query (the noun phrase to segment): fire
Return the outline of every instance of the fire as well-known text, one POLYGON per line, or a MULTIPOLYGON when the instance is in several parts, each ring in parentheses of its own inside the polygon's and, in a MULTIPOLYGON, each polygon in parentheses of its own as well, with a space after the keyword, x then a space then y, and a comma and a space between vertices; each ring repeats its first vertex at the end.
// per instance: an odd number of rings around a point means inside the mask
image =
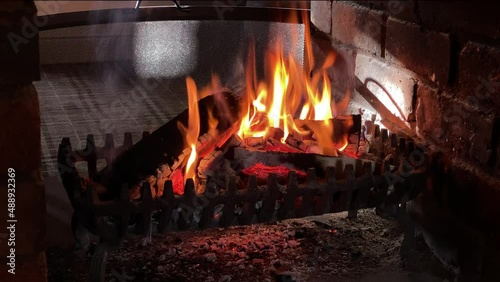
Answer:
MULTIPOLYGON (((198 100, 207 96, 222 88, 218 76, 214 75, 213 74, 211 84, 198 91, 195 81, 190 77, 186 78, 187 93, 188 99, 188 124, 186 126, 180 122, 177 124, 180 131, 184 137, 185 148, 189 148, 189 156, 183 160, 185 164, 183 173, 177 172, 171 176, 171 180, 173 180, 174 192, 177 194, 183 194, 184 190, 184 186, 188 178, 192 178, 196 184, 197 182, 196 176, 197 174, 197 164, 199 156, 197 145, 198 139, 200 135, 200 115, 198 103, 198 100)), ((208 134, 215 138, 218 134, 217 126, 219 121, 214 115, 213 105, 207 108, 207 112, 208 116, 207 120, 208 130, 207 134, 208 134)))
POLYGON ((348 145, 349 144, 347 140, 346 139, 343 146, 339 148, 339 151, 341 151, 345 150, 348 145))
POLYGON ((195 144, 191 144, 190 149, 191 147, 191 152, 186 165, 185 174, 185 181, 189 178, 195 179, 195 162, 197 159, 196 145, 195 144))
MULTIPOLYGON (((343 151, 348 145, 347 135, 341 140, 334 141, 334 118, 345 109, 349 99, 349 93, 345 94, 344 99, 336 103, 332 96, 331 81, 326 71, 335 63, 335 54, 330 54, 321 67, 314 69, 314 61, 308 24, 307 13, 303 12, 306 34, 305 35, 305 54, 303 63, 296 60, 293 56, 284 53, 283 43, 279 38, 274 46, 266 54, 264 70, 266 76, 263 81, 258 81, 257 77, 254 44, 250 44, 245 72, 246 88, 244 96, 239 127, 237 134, 240 138, 255 137, 269 137, 270 133, 276 134, 278 127, 283 135, 280 141, 284 144, 290 134, 297 134, 314 138, 322 154, 334 154, 338 150, 343 151)), ((213 74, 211 85, 198 91, 194 81, 191 77, 186 78, 188 101, 188 122, 187 127, 180 122, 178 125, 185 138, 185 148, 189 148, 189 156, 184 159, 184 171, 182 179, 184 184, 189 177, 195 180, 197 163, 199 157, 196 146, 200 133, 200 119, 198 105, 198 100, 222 88, 218 77, 213 74)), ((214 137, 218 134, 217 129, 218 121, 213 115, 212 109, 208 109, 208 133, 214 137)))
MULTIPOLYGON (((323 123, 317 123, 310 129, 314 134, 322 153, 326 154, 331 150, 345 148, 344 142, 335 145, 332 140, 333 126, 332 119, 337 116, 338 110, 332 97, 331 82, 326 71, 335 63, 335 54, 328 56, 323 66, 312 75, 308 69, 313 67, 313 60, 310 46, 306 47, 305 66, 300 64, 294 57, 284 55, 282 42, 278 40, 272 51, 267 53, 266 73, 271 74, 267 79, 269 84, 264 81, 256 82, 254 48, 250 45, 246 71, 246 103, 243 108, 243 113, 238 134, 241 138, 252 137, 267 137, 271 128, 280 128, 285 135, 281 140, 284 144, 288 135, 296 132, 302 135, 311 134, 296 124, 301 120, 308 120, 323 121, 323 123)), ((306 45, 310 45, 310 39, 306 34, 306 45)))
POLYGON ((197 154, 196 145, 200 132, 200 119, 198 105, 198 93, 196 85, 194 81, 191 77, 187 77, 186 80, 188 99, 188 124, 187 128, 181 123, 178 124, 179 128, 185 137, 185 146, 191 149, 185 168, 184 177, 184 184, 187 179, 191 178, 195 181, 196 172, 196 168, 197 154))

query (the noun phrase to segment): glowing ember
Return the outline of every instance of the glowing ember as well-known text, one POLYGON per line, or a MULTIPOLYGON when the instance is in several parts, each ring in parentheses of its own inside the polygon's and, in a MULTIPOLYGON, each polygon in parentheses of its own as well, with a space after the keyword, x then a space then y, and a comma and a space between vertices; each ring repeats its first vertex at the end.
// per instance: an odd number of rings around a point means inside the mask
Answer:
POLYGON ((172 182, 173 189, 173 193, 177 195, 182 195, 184 192, 184 178, 183 174, 181 170, 175 170, 170 177, 170 179, 172 182))
POLYGON ((269 176, 269 174, 273 173, 277 175, 278 182, 285 182, 287 177, 290 171, 295 171, 298 180, 302 180, 306 178, 307 175, 304 171, 293 169, 283 166, 268 166, 261 163, 258 163, 241 171, 245 175, 256 175, 258 182, 266 182, 269 176))

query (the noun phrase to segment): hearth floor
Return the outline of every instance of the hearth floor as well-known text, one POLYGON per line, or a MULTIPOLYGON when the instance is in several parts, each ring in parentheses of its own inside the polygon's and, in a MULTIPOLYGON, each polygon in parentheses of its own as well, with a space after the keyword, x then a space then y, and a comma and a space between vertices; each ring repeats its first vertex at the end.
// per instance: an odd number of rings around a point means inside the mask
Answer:
MULTIPOLYGON (((135 236, 128 239, 119 250, 113 251, 109 257, 107 281, 361 281, 443 281, 448 275, 423 242, 418 242, 410 258, 402 261, 399 252, 403 236, 397 222, 383 219, 375 215, 374 210, 365 210, 360 212, 359 219, 346 219, 346 213, 333 214, 284 221, 274 224, 243 226, 196 231, 174 232, 163 235, 157 234, 153 236, 151 244, 147 244, 143 237, 135 236), (287 280, 289 276, 295 280, 287 280)), ((70 247, 52 246, 47 252, 49 267, 49 281, 86 281, 88 273, 90 257, 82 261, 76 260, 70 247)))

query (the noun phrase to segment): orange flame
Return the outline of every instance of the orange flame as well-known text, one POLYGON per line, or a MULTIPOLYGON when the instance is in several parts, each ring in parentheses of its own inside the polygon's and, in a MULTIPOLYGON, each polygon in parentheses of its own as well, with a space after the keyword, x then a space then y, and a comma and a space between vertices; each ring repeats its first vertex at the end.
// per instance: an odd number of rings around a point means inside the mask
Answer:
MULTIPOLYGON (((290 55, 284 53, 283 42, 278 38, 277 42, 272 50, 266 53, 265 67, 266 81, 257 81, 255 53, 255 45, 250 43, 245 72, 246 88, 246 99, 243 99, 242 112, 238 133, 241 138, 250 137, 267 137, 271 132, 271 128, 280 128, 285 135, 280 141, 284 143, 287 137, 294 132, 303 135, 313 133, 322 154, 332 154, 339 150, 343 150, 348 146, 347 136, 338 142, 333 140, 333 119, 346 108, 351 93, 346 93, 343 100, 336 104, 332 96, 331 82, 326 71, 335 63, 336 55, 330 53, 321 67, 313 72, 315 61, 313 55, 307 13, 303 11, 302 15, 305 26, 305 53, 303 65, 290 55), (317 121, 306 124, 304 120, 317 121), (307 124, 307 130, 301 126, 307 124)), ((189 177, 195 180, 198 155, 196 146, 200 132, 200 118, 197 100, 222 88, 219 78, 213 74, 211 85, 198 91, 194 81, 191 77, 186 78, 188 101, 188 123, 187 127, 179 123, 179 128, 185 137, 185 147, 191 149, 185 166, 184 183, 189 177)), ((212 109, 208 109, 208 134, 216 137, 218 120, 214 118, 212 109)), ((291 19, 298 20, 298 14, 291 19)))
MULTIPOLYGON (((199 150, 204 148, 197 148, 198 140, 200 133, 200 116, 198 100, 214 93, 222 89, 218 75, 212 75, 212 79, 211 84, 198 91, 197 87, 194 81, 191 77, 187 77, 186 81, 188 100, 188 124, 186 126, 179 121, 177 125, 181 133, 184 137, 185 148, 189 148, 189 156, 183 160, 186 164, 181 168, 185 169, 183 174, 180 170, 173 173, 170 179, 173 180, 174 188, 174 192, 177 194, 183 194, 186 181, 190 178, 194 180, 195 184, 197 183, 196 175, 197 169, 197 163, 199 156, 201 158, 199 150)), ((215 105, 209 105, 207 108, 207 120, 208 130, 206 133, 215 138, 217 137, 219 132, 217 128, 219 121, 214 115, 214 109, 215 105)))
MULTIPOLYGON (((267 54, 266 72, 272 76, 267 79, 271 85, 261 81, 257 85, 255 71, 255 54, 254 45, 250 46, 247 62, 246 75, 246 102, 243 108, 243 113, 238 134, 241 138, 252 137, 264 137, 268 135, 270 128, 279 128, 283 130, 284 138, 280 141, 284 143, 288 135, 294 132, 304 135, 310 133, 296 125, 297 120, 312 120, 325 121, 321 123, 317 123, 311 128, 323 154, 331 150, 344 147, 344 142, 336 144, 332 141, 333 127, 332 119, 336 117, 342 109, 338 109, 332 96, 331 82, 326 71, 335 63, 335 54, 330 54, 325 60, 324 64, 313 74, 310 73, 314 66, 310 35, 306 32, 305 39, 305 55, 303 66, 291 56, 285 56, 282 42, 278 39, 275 48, 267 54)), ((305 19, 306 28, 308 32, 308 21, 305 19)))
POLYGON ((187 128, 181 123, 178 124, 179 128, 183 133, 185 137, 185 146, 191 149, 185 168, 184 179, 184 184, 189 177, 195 180, 196 172, 196 168, 197 154, 196 145, 200 132, 200 119, 198 105, 198 93, 196 85, 194 81, 191 77, 187 77, 186 80, 188 99, 188 124, 187 128))
POLYGON ((218 134, 218 132, 217 127, 219 122, 217 118, 214 117, 213 110, 213 106, 209 106, 207 110, 208 118, 208 134, 213 137, 215 138, 218 134))
POLYGON ((342 151, 345 150, 349 143, 348 144, 348 140, 345 140, 344 145, 338 149, 340 150, 338 151, 342 151))

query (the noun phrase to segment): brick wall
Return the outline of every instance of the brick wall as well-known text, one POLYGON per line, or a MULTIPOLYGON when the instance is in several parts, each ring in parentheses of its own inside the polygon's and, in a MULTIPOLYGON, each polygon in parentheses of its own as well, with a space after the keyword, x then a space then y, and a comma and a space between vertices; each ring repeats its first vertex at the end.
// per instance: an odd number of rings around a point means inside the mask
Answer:
MULTIPOLYGON (((498 134, 500 110, 500 29, 497 23, 496 4, 485 1, 315 1, 311 6, 311 19, 316 29, 327 34, 336 49, 343 50, 339 55, 345 54, 345 49, 355 59, 347 59, 352 65, 353 72, 394 114, 403 120, 421 136, 476 164, 495 169, 500 174, 498 134)), ((355 95, 353 99, 356 105, 358 99, 355 95)), ((346 79, 350 76, 340 75, 346 79)))

